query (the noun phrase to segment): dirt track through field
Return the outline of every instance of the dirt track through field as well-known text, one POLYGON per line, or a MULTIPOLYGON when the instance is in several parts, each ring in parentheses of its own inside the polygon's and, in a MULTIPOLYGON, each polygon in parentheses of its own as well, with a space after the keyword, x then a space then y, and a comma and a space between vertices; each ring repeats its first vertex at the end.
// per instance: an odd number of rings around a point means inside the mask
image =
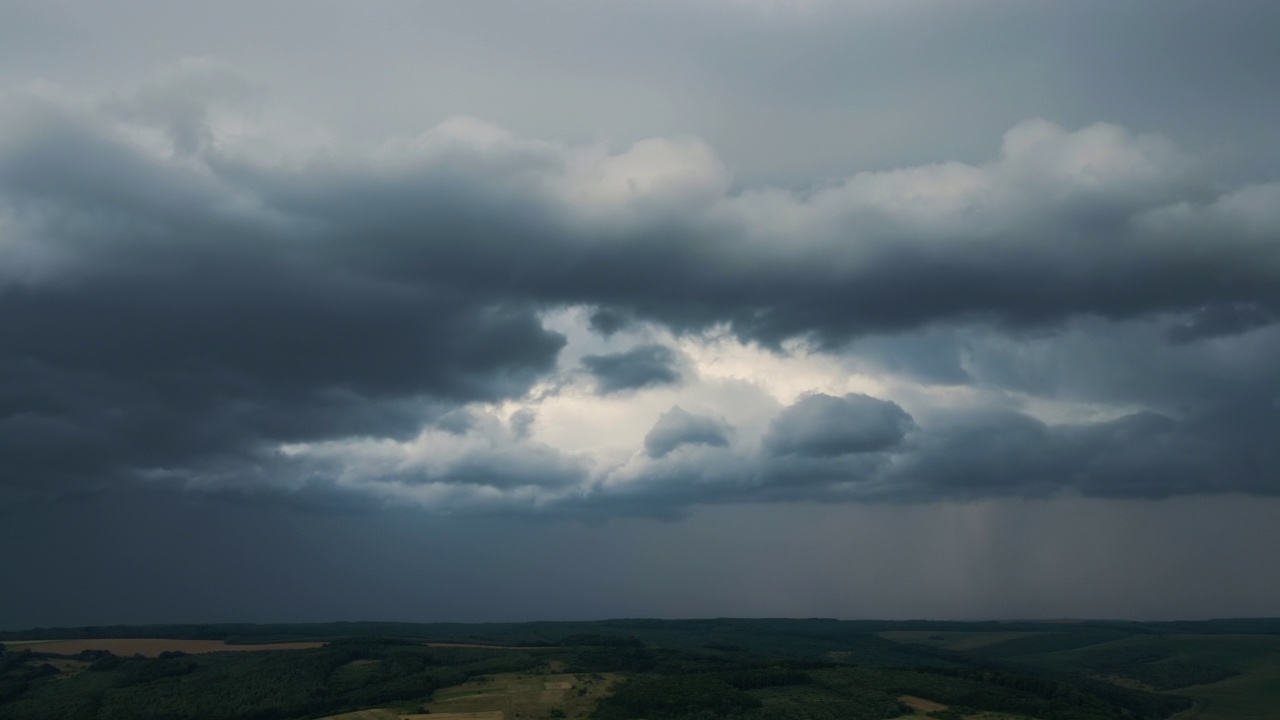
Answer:
POLYGON ((118 656, 131 656, 138 654, 148 657, 155 657, 164 652, 178 651, 193 654, 231 651, 236 652, 308 649, 322 647, 325 643, 315 642, 302 642, 247 645, 235 645, 216 640, 147 639, 75 639, 10 643, 11 649, 29 649, 35 652, 63 655, 74 655, 86 650, 106 650, 118 656))

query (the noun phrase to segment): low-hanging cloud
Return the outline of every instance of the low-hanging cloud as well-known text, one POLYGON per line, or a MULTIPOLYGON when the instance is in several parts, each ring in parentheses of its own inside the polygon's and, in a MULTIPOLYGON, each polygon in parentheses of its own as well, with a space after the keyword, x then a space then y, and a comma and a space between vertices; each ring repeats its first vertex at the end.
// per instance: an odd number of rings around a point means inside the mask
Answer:
POLYGON ((607 394, 656 386, 676 384, 683 379, 678 365, 678 356, 674 351, 663 345, 651 344, 616 353, 583 356, 582 361, 585 368, 595 379, 599 392, 607 394))
POLYGON ((661 416, 644 438, 645 451, 652 457, 661 458, 679 447, 689 445, 700 445, 716 447, 728 447, 733 429, 724 419, 691 413, 678 406, 675 406, 661 416))
POLYGON ((859 394, 850 394, 840 397, 817 393, 802 398, 782 412, 772 423, 762 442, 771 454, 828 457, 888 450, 901 442, 914 423, 910 415, 894 403, 859 394))
MULTIPOLYGON (((223 133, 219 121, 254 91, 219 66, 196 63, 132 95, 101 99, 48 88, 8 93, 0 106, 0 482, 38 496, 143 481, 251 492, 312 486, 433 508, 605 507, 657 498, 671 506, 750 499, 911 500, 1068 492, 1108 496, 1151 496, 1220 491, 1275 493, 1280 461, 1258 444, 1277 429, 1276 318, 1280 308, 1280 184, 1221 183, 1170 140, 1102 122, 1071 131, 1040 118, 1013 126, 984 163, 951 162, 861 173, 802 193, 758 186, 735 190, 731 173, 706 144, 691 138, 647 140, 622 150, 532 140, 468 117, 372 148, 289 149, 265 127, 223 133), (907 412, 897 398, 809 393, 775 414, 760 431, 729 430, 737 421, 668 410, 626 458, 600 462, 538 440, 529 408, 501 419, 503 403, 528 402, 541 384, 567 381, 559 357, 569 340, 546 325, 547 312, 578 306, 594 309, 588 326, 607 341, 634 331, 697 339, 716 332, 785 355, 796 343, 858 363, 858 342, 876 346, 866 362, 895 376, 1051 401, 1099 391, 1128 366, 1118 353, 1115 370, 1065 369, 1032 351, 1089 323, 1139 326, 1152 338, 1136 355, 1185 359, 1188 382, 1158 382, 1162 369, 1126 390, 1140 408, 1102 418, 1054 421, 970 397, 946 412, 907 412), (481 425, 456 422, 458 408, 484 406, 481 425), (429 446, 451 463, 427 462, 409 450, 429 446), (937 349, 952 353, 944 363, 921 357, 937 349)), ((598 396, 677 391, 693 377, 681 352, 640 336, 638 344, 578 356, 598 396)))

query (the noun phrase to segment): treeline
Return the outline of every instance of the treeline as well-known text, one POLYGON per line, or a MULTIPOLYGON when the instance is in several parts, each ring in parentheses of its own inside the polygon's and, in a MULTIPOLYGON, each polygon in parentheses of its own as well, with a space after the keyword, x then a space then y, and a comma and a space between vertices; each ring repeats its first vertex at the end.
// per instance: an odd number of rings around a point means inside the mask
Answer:
POLYGON ((87 626, 0 631, 0 640, 100 638, 178 638, 250 643, 316 640, 363 636, 396 637, 419 640, 470 642, 509 645, 558 645, 571 636, 633 636, 648 644, 674 647, 720 643, 754 648, 771 642, 780 646, 792 644, 806 652, 831 640, 888 631, 973 632, 1052 632, 1060 637, 1104 631, 1121 634, 1280 634, 1280 619, 1235 619, 1145 623, 1121 621, 1050 622, 848 621, 829 619, 743 619, 721 618, 700 620, 665 620, 633 619, 578 622, 489 623, 483 624, 441 623, 356 622, 277 624, 249 624, 245 623, 87 626))
POLYGON ((635 636, 625 635, 578 634, 563 637, 553 644, 557 646, 568 647, 580 646, 593 647, 610 647, 639 648, 644 646, 644 642, 635 636))
POLYGON ((824 656, 832 652, 854 653, 862 663, 886 667, 971 665, 984 659, 997 660, 1083 647, 1133 635, 1280 633, 1280 619, 1253 619, 1150 623, 1119 621, 1051 622, 851 621, 828 619, 719 619, 671 620, 632 619, 579 622, 490 623, 486 624, 355 622, 283 624, 179 624, 140 626, 89 626, 0 632, 0 640, 99 638, 164 638, 214 640, 248 644, 302 641, 328 641, 350 637, 388 637, 420 642, 449 642, 534 647, 605 646, 611 642, 673 648, 725 648, 727 652, 747 652, 772 656, 824 656), (936 648, 891 643, 875 635, 887 631, 972 632, 1032 632, 1038 634, 977 649, 965 657, 936 648))

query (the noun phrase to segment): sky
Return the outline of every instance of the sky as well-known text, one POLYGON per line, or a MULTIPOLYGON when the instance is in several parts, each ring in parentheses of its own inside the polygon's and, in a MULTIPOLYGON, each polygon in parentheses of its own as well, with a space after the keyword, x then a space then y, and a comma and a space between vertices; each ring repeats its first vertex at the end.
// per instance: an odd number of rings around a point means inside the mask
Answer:
POLYGON ((360 620, 454 621, 737 616, 980 619, 1088 617, 1154 619, 1280 615, 1280 226, 1280 5, 1266 1, 769 0, 176 3, 0 2, 0 546, 0 627, 169 622, 360 620))

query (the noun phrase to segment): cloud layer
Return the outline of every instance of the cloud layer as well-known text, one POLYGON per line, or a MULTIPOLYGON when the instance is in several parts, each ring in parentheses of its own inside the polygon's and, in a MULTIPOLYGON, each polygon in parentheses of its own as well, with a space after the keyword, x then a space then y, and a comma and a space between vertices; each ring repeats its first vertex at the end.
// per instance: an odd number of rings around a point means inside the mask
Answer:
POLYGON ((1071 129, 1037 118, 1011 127, 981 163, 946 162, 856 174, 801 190, 739 185, 708 143, 689 137, 653 138, 622 147, 534 140, 467 116, 371 147, 303 142, 257 110, 258 90, 221 63, 183 62, 132 92, 97 97, 43 84, 0 95, 0 485, 24 498, 134 485, 345 504, 389 501, 443 511, 673 512, 695 504, 789 499, 903 501, 1074 493, 1106 497, 1280 491, 1280 457, 1267 440, 1280 428, 1280 184, 1215 178, 1202 160, 1162 137, 1102 122, 1071 129))

